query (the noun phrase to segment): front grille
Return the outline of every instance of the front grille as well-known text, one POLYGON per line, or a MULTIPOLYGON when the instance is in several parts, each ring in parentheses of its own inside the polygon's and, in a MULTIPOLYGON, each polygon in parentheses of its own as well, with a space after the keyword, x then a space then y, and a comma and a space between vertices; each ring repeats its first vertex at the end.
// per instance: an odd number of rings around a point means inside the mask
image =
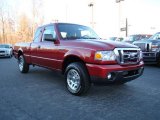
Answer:
POLYGON ((5 53, 5 51, 0 51, 0 53, 5 53))
POLYGON ((151 43, 134 43, 134 45, 138 46, 143 52, 147 52, 151 51, 151 43))
POLYGON ((135 43, 133 44, 137 46, 143 51, 145 51, 146 47, 146 43, 135 43))
POLYGON ((137 70, 124 71, 122 75, 124 76, 122 77, 128 77, 133 76, 139 74, 140 74, 141 70, 140 72, 140 69, 135 69, 137 70))
POLYGON ((136 48, 115 48, 115 50, 114 51, 117 57, 117 59, 118 63, 122 65, 131 64, 137 64, 140 60, 140 49, 136 48))

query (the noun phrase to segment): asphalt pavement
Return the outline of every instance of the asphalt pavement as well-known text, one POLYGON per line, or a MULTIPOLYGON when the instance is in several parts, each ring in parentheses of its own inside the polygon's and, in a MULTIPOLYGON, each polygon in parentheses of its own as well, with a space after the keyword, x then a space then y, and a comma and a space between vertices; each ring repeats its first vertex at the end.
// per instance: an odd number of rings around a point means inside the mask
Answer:
POLYGON ((30 67, 30 71, 26 74, 22 74, 19 72, 17 62, 15 58, 0 58, 0 120, 159 120, 160 118, 160 67, 152 66, 145 66, 144 74, 139 78, 133 81, 129 82, 124 85, 101 86, 97 86, 93 85, 90 90, 86 95, 82 96, 73 96, 66 90, 63 76, 59 73, 54 71, 39 67, 30 67))

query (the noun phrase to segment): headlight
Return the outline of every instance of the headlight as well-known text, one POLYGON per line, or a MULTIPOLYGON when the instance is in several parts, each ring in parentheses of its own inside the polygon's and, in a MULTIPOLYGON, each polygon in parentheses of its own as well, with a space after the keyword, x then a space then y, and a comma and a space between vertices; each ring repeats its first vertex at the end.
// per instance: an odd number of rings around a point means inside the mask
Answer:
POLYGON ((151 46, 152 50, 153 51, 157 51, 158 49, 158 45, 153 45, 151 46))
POLYGON ((108 61, 115 61, 116 60, 116 56, 114 52, 112 51, 97 51, 95 54, 95 60, 108 61))
POLYGON ((141 50, 140 51, 139 59, 141 59, 139 60, 143 59, 143 54, 141 50))

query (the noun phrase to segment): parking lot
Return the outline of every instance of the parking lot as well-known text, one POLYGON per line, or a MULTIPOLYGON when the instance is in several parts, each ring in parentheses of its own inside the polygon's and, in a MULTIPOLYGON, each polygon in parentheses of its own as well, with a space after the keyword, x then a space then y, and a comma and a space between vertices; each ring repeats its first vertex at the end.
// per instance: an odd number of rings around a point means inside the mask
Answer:
POLYGON ((0 120, 156 120, 160 119, 160 67, 153 66, 145 66, 144 74, 139 78, 133 81, 129 82, 124 85, 100 86, 92 86, 89 92, 85 95, 80 97, 69 94, 65 88, 63 76, 59 73, 53 71, 38 67, 31 67, 31 68, 28 74, 21 74, 18 69, 16 59, 12 58, 0 58, 0 120))

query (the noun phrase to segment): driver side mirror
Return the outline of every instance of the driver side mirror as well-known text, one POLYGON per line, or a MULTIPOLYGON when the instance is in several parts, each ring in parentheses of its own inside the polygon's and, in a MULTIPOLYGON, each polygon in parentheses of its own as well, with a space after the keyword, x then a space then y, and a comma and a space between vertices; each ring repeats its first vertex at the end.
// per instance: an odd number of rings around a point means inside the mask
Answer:
POLYGON ((44 34, 44 40, 47 41, 55 41, 57 39, 53 38, 53 35, 51 34, 44 34))

